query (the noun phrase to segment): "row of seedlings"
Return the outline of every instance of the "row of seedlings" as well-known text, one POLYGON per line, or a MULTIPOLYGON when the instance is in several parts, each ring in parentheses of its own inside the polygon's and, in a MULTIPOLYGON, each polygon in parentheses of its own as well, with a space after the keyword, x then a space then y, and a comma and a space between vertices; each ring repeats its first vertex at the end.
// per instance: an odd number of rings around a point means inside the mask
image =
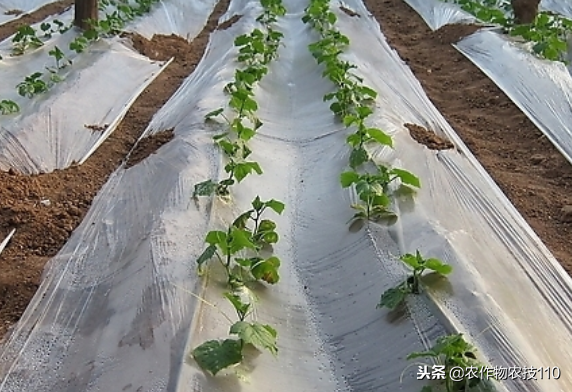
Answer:
MULTIPOLYGON (((352 72, 357 66, 341 59, 340 56, 350 43, 349 38, 336 29, 337 15, 330 10, 329 0, 311 0, 302 19, 320 34, 320 40, 309 45, 309 49, 318 64, 324 64, 323 77, 328 78, 336 87, 335 91, 324 96, 324 101, 332 101, 330 109, 346 128, 355 130, 346 139, 351 151, 349 161, 350 170, 343 172, 340 177, 341 187, 346 188, 353 186, 359 201, 351 206, 356 212, 351 221, 393 222, 398 216, 390 208, 394 194, 391 186, 396 182, 401 182, 401 189, 405 187, 410 190, 421 187, 420 180, 413 174, 403 169, 393 168, 374 162, 368 147, 378 145, 393 148, 393 138, 380 129, 368 126, 366 120, 372 115, 377 92, 363 83, 363 79, 352 72)), ((481 379, 477 377, 460 380, 451 380, 449 373, 450 369, 457 366, 467 369, 472 368, 476 370, 475 375, 485 366, 476 359, 474 347, 465 341, 461 334, 454 334, 440 338, 432 348, 425 352, 411 353, 406 359, 413 359, 423 357, 435 360, 444 367, 446 375, 443 386, 448 392, 466 390, 480 383, 481 379)), ((452 272, 452 267, 435 258, 424 258, 417 250, 416 254, 404 254, 399 259, 412 271, 402 283, 386 291, 382 294, 378 308, 386 307, 393 310, 404 304, 407 296, 411 294, 419 295, 422 291, 422 275, 429 271, 446 276, 452 272)), ((432 387, 426 386, 422 392, 432 392, 432 387)))
POLYGON ((452 2, 459 5, 461 9, 471 14, 481 21, 501 26, 504 33, 514 37, 520 37, 526 41, 532 43, 531 49, 532 53, 542 58, 553 61, 559 61, 567 64, 570 60, 568 47, 572 30, 572 20, 561 15, 548 11, 539 11, 535 17, 532 13, 527 20, 518 20, 515 14, 511 0, 442 0, 446 2, 452 2))
MULTIPOLYGON (((127 23, 150 12, 152 5, 161 0, 134 0, 134 4, 126 0, 102 0, 99 5, 101 12, 111 8, 102 19, 89 21, 90 28, 84 31, 69 44, 69 50, 78 54, 84 52, 89 46, 100 38, 108 38, 119 34, 127 23)), ((47 54, 55 61, 52 66, 46 67, 46 72, 38 71, 26 76, 16 87, 19 95, 32 99, 36 95, 45 93, 58 83, 64 80, 62 72, 65 68, 72 64, 72 60, 58 46, 54 46, 47 54)), ((31 25, 20 26, 12 39, 12 56, 20 56, 31 50, 42 47, 46 42, 56 34, 62 34, 73 28, 73 22, 67 25, 58 19, 54 19, 50 22, 43 22, 37 32, 31 25)), ((0 101, 0 114, 7 115, 17 113, 21 110, 15 101, 5 99, 0 101)))
MULTIPOLYGON (((214 375, 224 369, 241 363, 244 358, 244 348, 249 345, 259 350, 266 350, 277 356, 277 330, 271 326, 246 319, 252 312, 252 296, 247 293, 253 282, 276 284, 279 280, 280 259, 274 255, 272 247, 279 239, 275 222, 262 216, 269 209, 280 215, 285 207, 284 203, 273 199, 264 202, 257 195, 251 204, 252 208, 241 214, 223 231, 210 231, 205 238, 206 248, 197 260, 199 274, 202 275, 207 264, 211 263, 220 264, 225 272, 229 291, 223 294, 235 309, 238 321, 227 318, 231 324, 229 335, 238 337, 207 341, 192 350, 192 356, 202 369, 214 375)), ((228 130, 212 138, 228 159, 224 169, 228 177, 219 181, 207 180, 195 185, 193 199, 202 196, 216 196, 227 199, 231 196, 230 187, 241 182, 249 175, 263 173, 259 163, 247 160, 252 152, 247 144, 263 124, 256 115, 258 105, 254 96, 254 88, 267 73, 269 63, 277 58, 278 50, 283 34, 275 30, 273 26, 279 16, 285 16, 286 10, 280 0, 260 0, 264 12, 255 20, 262 25, 262 29, 255 28, 251 33, 238 36, 233 43, 239 49, 238 60, 245 68, 235 70, 234 80, 226 85, 224 90, 229 96, 229 105, 234 115, 231 119, 224 114, 224 107, 208 113, 205 117, 207 121, 220 117, 228 130)))

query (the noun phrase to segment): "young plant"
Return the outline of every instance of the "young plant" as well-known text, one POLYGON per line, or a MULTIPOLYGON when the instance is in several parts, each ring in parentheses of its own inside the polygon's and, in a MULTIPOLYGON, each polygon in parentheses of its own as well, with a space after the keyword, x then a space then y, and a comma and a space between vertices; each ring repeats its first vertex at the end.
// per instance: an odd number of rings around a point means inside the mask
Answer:
MULTIPOLYGON (((485 380, 495 379, 487 371, 488 367, 477 359, 475 347, 465 341, 462 334, 453 334, 438 338, 434 346, 427 351, 410 353, 407 357, 408 360, 422 358, 427 358, 437 362, 444 379, 439 389, 448 392, 461 392, 474 390, 473 388, 483 385, 485 380), (451 379, 451 369, 458 368, 462 369, 464 373, 464 377, 455 380, 451 379)), ((422 392, 438 392, 431 387, 428 386, 423 388, 422 392)))
POLYGON ((35 95, 47 92, 50 87, 50 85, 41 79, 44 73, 41 72, 37 72, 28 76, 21 82, 17 86, 17 88, 19 95, 30 98, 33 98, 35 95))
POLYGON ((412 270, 412 274, 404 281, 395 287, 389 289, 384 292, 381 297, 380 302, 377 307, 380 308, 385 307, 391 310, 395 309, 404 302, 405 298, 410 294, 420 294, 420 281, 422 274, 428 270, 441 275, 449 275, 452 271, 452 267, 435 258, 424 259, 418 250, 415 255, 411 254, 401 255, 400 260, 412 270))
POLYGON ((16 56, 24 54, 28 49, 32 49, 39 48, 45 44, 36 36, 36 32, 32 26, 25 25, 18 28, 17 32, 12 39, 13 45, 12 51, 12 55, 16 56))
POLYGON ((395 213, 389 210, 389 206, 391 202, 389 185, 399 178, 403 186, 418 188, 420 187, 420 181, 416 176, 406 170, 394 168, 390 169, 382 165, 378 165, 376 174, 360 174, 354 171, 348 171, 341 174, 340 178, 340 182, 343 188, 348 188, 354 184, 360 203, 351 206, 357 211, 350 221, 357 219, 365 219, 371 221, 376 221, 383 218, 390 218, 395 217, 395 213))
POLYGON ((227 283, 233 288, 242 286, 253 281, 263 281, 269 284, 276 284, 279 280, 278 269, 280 265, 280 260, 274 256, 266 258, 260 257, 260 251, 264 246, 276 243, 279 237, 275 230, 277 225, 272 221, 260 217, 268 207, 280 215, 284 208, 284 204, 273 199, 263 203, 257 196, 252 203, 253 208, 240 215, 226 231, 212 231, 207 234, 205 241, 209 245, 197 259, 197 263, 200 272, 206 263, 212 260, 218 260, 223 267, 227 276, 227 283), (253 222, 253 226, 249 227, 248 222, 253 222))
POLYGON ((52 57, 54 58, 56 65, 56 70, 58 70, 66 67, 67 66, 72 64, 72 61, 69 59, 67 57, 59 47, 55 46, 52 50, 50 50, 48 54, 52 57))
POLYGON ((11 100, 4 100, 0 101, 0 111, 2 115, 6 115, 16 113, 20 111, 19 105, 15 102, 11 100))
POLYGON ((243 351, 248 344, 260 351, 267 350, 274 356, 278 354, 277 341, 277 331, 269 325, 253 322, 246 321, 247 316, 251 314, 251 304, 242 302, 240 296, 232 293, 225 293, 224 296, 231 302, 238 316, 238 321, 233 323, 229 330, 229 335, 234 335, 238 338, 229 338, 222 340, 210 340, 201 344, 192 351, 192 356, 200 367, 214 376, 222 370, 231 366, 241 363, 244 357, 243 351))

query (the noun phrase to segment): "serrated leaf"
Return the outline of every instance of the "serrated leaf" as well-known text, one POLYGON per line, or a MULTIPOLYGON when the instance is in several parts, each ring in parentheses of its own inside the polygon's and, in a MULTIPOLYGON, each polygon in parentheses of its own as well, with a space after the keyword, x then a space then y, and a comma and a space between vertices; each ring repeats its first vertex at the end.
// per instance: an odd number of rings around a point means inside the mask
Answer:
POLYGON ((250 344, 260 350, 266 349, 276 356, 278 350, 276 343, 277 332, 270 326, 257 323, 251 323, 240 321, 231 326, 230 334, 235 334, 247 344, 250 344))
POLYGON ((250 307, 250 303, 244 303, 238 295, 232 293, 228 293, 228 292, 223 294, 225 298, 227 298, 231 303, 240 317, 244 318, 247 314, 248 311, 250 307))
POLYGON ((251 249, 256 250, 256 245, 252 241, 250 233, 249 231, 233 228, 231 232, 230 250, 232 254, 233 254, 243 249, 251 249))
POLYGON ((385 307, 391 310, 395 309, 405 300, 407 293, 400 287, 395 287, 387 290, 381 295, 380 301, 377 307, 380 308, 385 307))
POLYGON ((208 341, 202 344, 193 350, 192 355, 195 360, 202 369, 210 372, 213 376, 223 369, 241 362, 243 358, 242 354, 241 343, 237 340, 231 339, 227 339, 222 342, 215 340, 208 341))
POLYGON ((197 264, 201 265, 209 260, 215 255, 217 247, 213 244, 214 245, 209 245, 197 259, 197 264))

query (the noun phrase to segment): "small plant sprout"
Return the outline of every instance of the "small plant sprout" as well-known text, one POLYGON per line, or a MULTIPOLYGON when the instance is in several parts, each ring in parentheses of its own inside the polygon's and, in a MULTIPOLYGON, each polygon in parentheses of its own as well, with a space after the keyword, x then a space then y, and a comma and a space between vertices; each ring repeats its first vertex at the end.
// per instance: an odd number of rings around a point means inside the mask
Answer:
POLYGON ((444 367, 445 378, 437 388, 427 386, 422 389, 422 392, 436 392, 440 391, 453 392, 466 392, 475 390, 474 388, 483 384, 485 379, 489 380, 494 378, 492 374, 482 375, 488 367, 477 359, 475 347, 465 341, 462 334, 453 334, 438 338, 434 346, 427 351, 410 353, 407 357, 408 360, 422 358, 426 358, 435 361, 439 365, 444 367), (451 369, 457 367, 464 370, 464 378, 452 380, 451 376, 451 369))
POLYGON ((0 111, 3 115, 7 115, 19 112, 20 110, 19 105, 15 102, 11 100, 1 100, 0 103, 0 111))
POLYGON ((375 221, 385 218, 391 218, 395 217, 395 213, 389 210, 389 206, 391 202, 390 195, 389 185, 397 179, 401 181, 403 186, 419 188, 421 183, 418 178, 406 170, 394 168, 390 169, 382 165, 378 165, 376 174, 360 174, 354 171, 348 171, 341 174, 340 181, 343 188, 347 188, 354 185, 359 199, 361 203, 352 205, 353 209, 357 210, 356 214, 352 217, 352 221, 356 219, 365 219, 371 221, 375 221))
POLYGON ((56 46, 55 45, 53 49, 49 51, 49 55, 53 57, 55 61, 56 65, 55 69, 58 70, 66 67, 67 66, 72 64, 72 61, 66 57, 62 50, 58 47, 56 46))
POLYGON ((400 260, 412 270, 412 274, 404 281, 395 287, 389 289, 384 292, 381 297, 380 302, 377 307, 380 308, 385 307, 391 310, 395 309, 401 304, 409 294, 420 294, 420 280, 423 273, 428 270, 441 275, 449 275, 452 271, 452 267, 435 258, 424 259, 418 250, 415 255, 411 254, 406 254, 400 257, 400 260))
POLYGON ((21 82, 17 86, 17 88, 19 95, 30 98, 32 98, 36 95, 46 92, 50 88, 49 84, 42 80, 43 72, 37 72, 28 76, 21 82))
POLYGON ((274 210, 278 215, 284 211, 284 204, 273 199, 263 203, 257 196, 252 203, 253 208, 240 215, 226 231, 212 231, 207 234, 205 241, 209 245, 197 259, 197 263, 200 271, 207 262, 214 259, 218 260, 223 267, 227 276, 227 283, 234 288, 243 286, 251 281, 263 281, 269 284, 276 284, 279 280, 278 269, 280 265, 280 261, 277 257, 273 256, 267 258, 261 257, 260 252, 264 247, 278 242, 279 236, 276 231, 276 225, 273 221, 260 218, 267 208, 274 210))
POLYGON ((12 51, 12 55, 17 56, 24 54, 28 49, 32 49, 39 48, 45 44, 36 36, 36 32, 33 27, 28 25, 24 25, 18 28, 17 32, 12 39, 13 45, 12 51))
POLYGON ((192 352, 192 356, 200 367, 214 376, 222 370, 231 366, 241 363, 244 357, 243 352, 244 348, 249 345, 260 351, 267 350, 274 356, 278 354, 277 341, 277 331, 269 325, 262 324, 257 322, 249 322, 245 319, 251 314, 251 304, 242 302, 241 296, 231 293, 225 293, 224 295, 231 303, 236 311, 239 320, 230 327, 229 334, 237 336, 237 339, 231 338, 223 340, 210 340, 195 348, 192 352))

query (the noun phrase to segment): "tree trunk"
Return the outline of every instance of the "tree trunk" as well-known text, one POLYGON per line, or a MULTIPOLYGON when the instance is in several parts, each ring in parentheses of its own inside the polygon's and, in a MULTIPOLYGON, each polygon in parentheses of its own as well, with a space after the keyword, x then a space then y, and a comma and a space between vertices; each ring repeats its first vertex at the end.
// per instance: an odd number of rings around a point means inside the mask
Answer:
POLYGON ((86 21, 91 20, 98 20, 98 0, 75 0, 75 16, 74 25, 84 30, 87 30, 91 28, 90 24, 86 21))
POLYGON ((538 6, 541 0, 511 0, 511 3, 515 17, 515 24, 528 24, 533 23, 538 13, 538 6))

